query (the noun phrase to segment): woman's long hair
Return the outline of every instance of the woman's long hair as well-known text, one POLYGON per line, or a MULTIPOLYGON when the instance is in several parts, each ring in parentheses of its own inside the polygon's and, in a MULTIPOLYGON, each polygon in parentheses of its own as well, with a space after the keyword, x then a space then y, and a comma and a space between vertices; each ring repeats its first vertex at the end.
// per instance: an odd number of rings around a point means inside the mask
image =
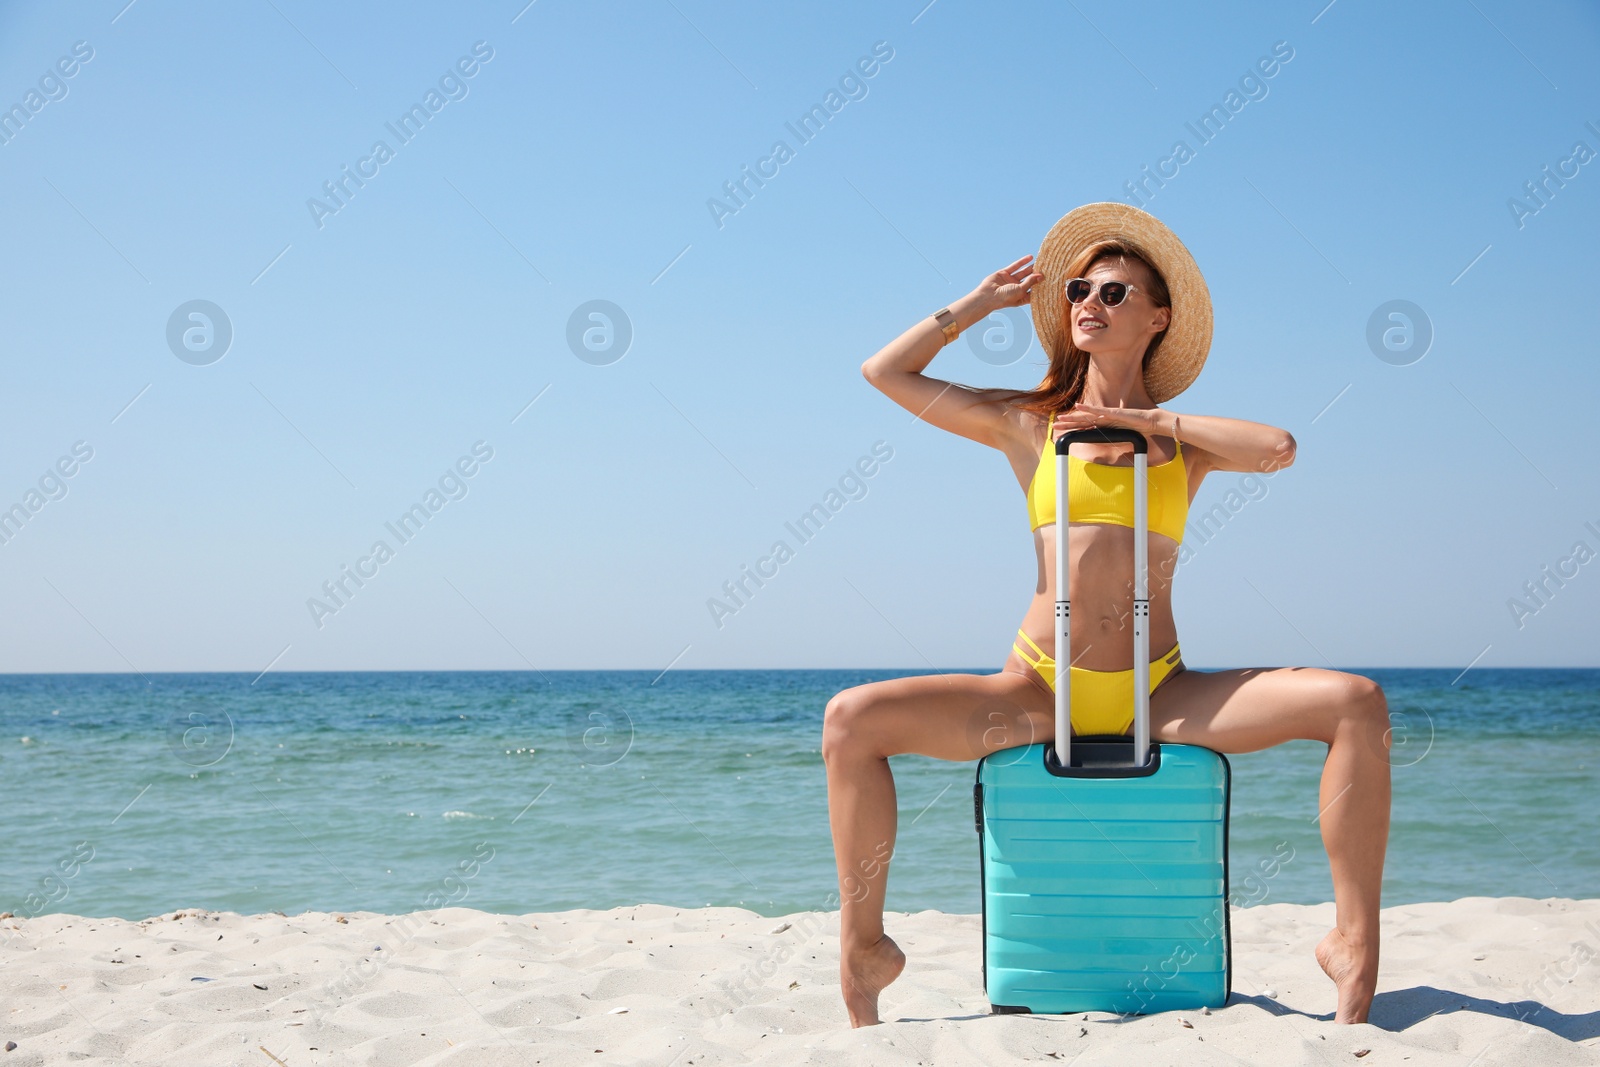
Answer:
MULTIPOLYGON (((1052 412, 1065 412, 1081 399, 1091 356, 1073 343, 1069 310, 1058 332, 1056 351, 1047 352, 1049 366, 1041 382, 1033 390, 1017 392, 1014 407, 1048 418, 1052 412)), ((1132 247, 1114 240, 1107 240, 1092 245, 1083 251, 1069 267, 1066 278, 1082 277, 1102 258, 1133 259, 1145 265, 1151 280, 1148 296, 1159 307, 1171 308, 1170 296, 1164 277, 1132 247)), ((1141 374, 1158 350, 1167 332, 1164 328, 1150 342, 1141 360, 1141 374)), ((1038 293, 1039 298, 1065 301, 1065 293, 1058 290, 1052 293, 1038 293)))

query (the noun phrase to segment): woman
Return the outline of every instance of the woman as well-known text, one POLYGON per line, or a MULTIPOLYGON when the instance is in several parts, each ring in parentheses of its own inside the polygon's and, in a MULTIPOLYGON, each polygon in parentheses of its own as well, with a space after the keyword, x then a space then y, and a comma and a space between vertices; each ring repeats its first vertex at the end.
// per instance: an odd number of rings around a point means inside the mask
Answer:
MULTIPOLYGON (((1335 893, 1336 925, 1318 944, 1315 958, 1337 987, 1337 1022, 1365 1022, 1378 978, 1380 895, 1390 809, 1389 721, 1385 695, 1374 681, 1359 675, 1318 668, 1185 669, 1179 652, 1169 593, 1189 504, 1208 471, 1274 472, 1292 463, 1296 443, 1287 431, 1259 423, 1208 415, 1178 414, 1156 406, 1192 383, 1206 357, 1212 331, 1209 294, 1189 252, 1159 220, 1127 204, 1089 204, 1068 214, 1048 233, 1033 267, 1026 256, 985 279, 972 293, 913 326, 865 362, 862 374, 888 397, 934 426, 998 449, 1006 456, 1027 499, 1039 577, 1011 653, 998 673, 900 678, 853 687, 836 695, 827 705, 822 741, 841 900, 841 987, 852 1027, 878 1023, 878 993, 901 973, 906 958, 883 928, 883 908, 898 811, 888 757, 905 752, 968 762, 1000 749, 1054 740, 1055 437, 1089 426, 1134 428, 1147 436, 1149 485, 1150 724, 1152 741, 1197 744, 1224 753, 1250 752, 1302 737, 1328 743, 1317 808, 1335 893), (1031 303, 1036 330, 1050 363, 1040 386, 1030 391, 967 387, 921 373, 944 344, 997 309, 1031 303)), ((1130 732, 1133 685, 1132 596, 1133 530, 1112 516, 1081 513, 1074 494, 1070 557, 1073 733, 1130 732)), ((1132 448, 1124 444, 1075 444, 1072 455, 1106 468, 1074 468, 1071 485, 1114 495, 1109 479, 1122 478, 1131 493, 1132 448)))

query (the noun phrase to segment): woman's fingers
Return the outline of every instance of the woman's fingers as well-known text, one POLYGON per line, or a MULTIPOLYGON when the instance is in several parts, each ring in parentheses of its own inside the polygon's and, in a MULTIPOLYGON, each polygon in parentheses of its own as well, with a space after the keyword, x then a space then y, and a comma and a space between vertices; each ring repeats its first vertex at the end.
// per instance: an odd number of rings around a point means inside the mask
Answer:
POLYGON ((1022 257, 1006 267, 995 273, 992 277, 1001 278, 1012 281, 1018 280, 1019 276, 1025 272, 1025 264, 1033 258, 1031 254, 1022 257))
POLYGON ((1056 414, 1054 429, 1061 431, 1079 428, 1087 428, 1101 423, 1109 413, 1109 409, 1099 406, 1080 402, 1070 411, 1056 414))
POLYGON ((1031 289, 1038 281, 1042 280, 1042 275, 1037 273, 1023 273, 1012 277, 1008 282, 999 288, 1005 291, 1000 294, 1004 297, 1010 299, 1014 305, 1027 302, 1031 296, 1031 289))

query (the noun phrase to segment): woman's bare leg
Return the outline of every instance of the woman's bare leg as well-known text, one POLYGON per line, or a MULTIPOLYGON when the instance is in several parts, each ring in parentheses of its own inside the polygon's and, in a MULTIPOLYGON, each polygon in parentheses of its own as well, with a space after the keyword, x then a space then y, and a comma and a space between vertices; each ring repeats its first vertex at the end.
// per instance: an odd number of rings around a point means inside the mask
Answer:
POLYGON ((1364 676, 1317 668, 1250 669, 1218 671, 1183 670, 1166 678, 1151 698, 1151 736, 1158 741, 1196 744, 1224 753, 1251 752, 1294 739, 1320 740, 1329 744, 1317 806, 1335 894, 1336 924, 1317 947, 1316 959, 1338 988, 1337 1022, 1365 1022, 1375 990, 1378 970, 1380 897, 1390 816, 1389 717, 1383 689, 1364 676))
POLYGON ((828 777, 829 810, 841 895, 841 988, 852 1027, 879 1023, 877 995, 902 972, 906 958, 884 931, 883 916, 889 862, 894 850, 897 820, 896 793, 887 757, 911 752, 949 760, 975 760, 993 751, 1054 739, 1053 700, 1045 683, 1012 671, 992 675, 955 674, 894 679, 857 686, 837 694, 827 705, 821 746, 828 777))

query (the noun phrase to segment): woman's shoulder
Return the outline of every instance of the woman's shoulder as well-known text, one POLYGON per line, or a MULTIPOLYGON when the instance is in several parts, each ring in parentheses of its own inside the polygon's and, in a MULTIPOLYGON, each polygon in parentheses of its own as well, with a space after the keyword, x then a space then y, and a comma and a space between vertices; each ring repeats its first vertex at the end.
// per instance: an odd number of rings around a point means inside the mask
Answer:
POLYGON ((1042 447, 1044 436, 1048 429, 1049 416, 1037 409, 1038 405, 1029 391, 996 387, 978 390, 986 400, 992 402, 998 410, 999 420, 1004 427, 1009 438, 1019 445, 1031 442, 1035 449, 1042 447))

